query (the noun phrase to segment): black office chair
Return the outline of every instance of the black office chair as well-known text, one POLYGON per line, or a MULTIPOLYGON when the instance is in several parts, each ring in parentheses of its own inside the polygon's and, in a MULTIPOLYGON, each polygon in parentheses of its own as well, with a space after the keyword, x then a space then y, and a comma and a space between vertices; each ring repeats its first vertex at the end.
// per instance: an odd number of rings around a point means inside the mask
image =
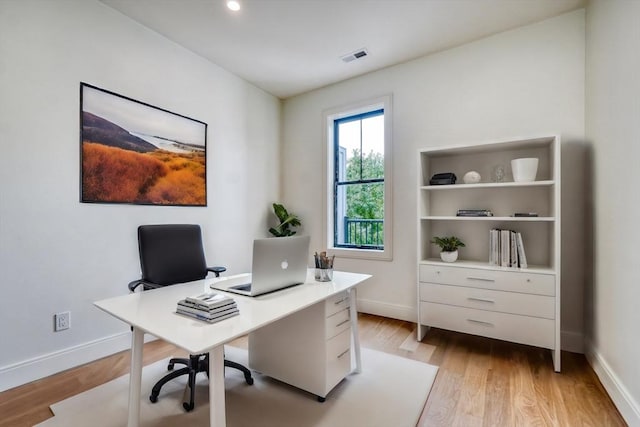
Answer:
MULTIPOLYGON (((142 278, 129 283, 128 287, 132 293, 139 285, 143 285, 143 290, 149 290, 180 283, 203 279, 212 271, 217 277, 227 269, 223 267, 206 267, 200 225, 174 224, 168 225, 143 225, 138 228, 138 241, 142 278)), ((187 358, 174 358, 169 361, 168 368, 171 372, 157 382, 153 388, 150 397, 151 402, 156 403, 162 386, 173 379, 182 375, 189 375, 188 385, 190 389, 190 402, 183 402, 183 406, 186 411, 191 411, 194 407, 194 394, 196 374, 203 371, 209 376, 209 354, 191 355, 187 358), (174 371, 174 364, 185 364, 184 368, 174 371)), ((224 359, 224 366, 234 368, 243 372, 247 384, 252 385, 254 381, 249 370, 243 365, 224 359)))

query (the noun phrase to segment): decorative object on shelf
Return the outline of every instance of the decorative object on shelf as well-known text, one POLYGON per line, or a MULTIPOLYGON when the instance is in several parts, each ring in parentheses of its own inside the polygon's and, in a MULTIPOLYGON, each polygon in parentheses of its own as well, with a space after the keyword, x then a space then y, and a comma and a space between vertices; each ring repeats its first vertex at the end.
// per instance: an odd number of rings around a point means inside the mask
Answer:
POLYGON ((475 184, 480 182, 481 180, 481 176, 478 172, 474 171, 469 171, 463 176, 463 180, 465 184, 475 184))
POLYGON ((274 212, 280 222, 279 226, 269 228, 269 232, 276 237, 282 237, 291 236, 297 233, 290 229, 294 227, 301 226, 301 222, 298 217, 294 214, 290 214, 282 204, 273 203, 274 212))
POLYGON ((430 180, 429 185, 446 185, 455 184, 457 179, 456 174, 449 172, 445 173, 440 173, 434 174, 430 180))
POLYGON ((511 160, 511 165, 513 176, 515 182, 530 182, 535 181, 537 172, 538 164, 538 158, 519 158, 511 160))
POLYGON ((441 251, 440 255, 442 260, 446 262, 455 262, 458 257, 458 248, 466 246, 457 236, 441 237, 436 236, 430 241, 434 244, 440 247, 441 251))
POLYGON ((492 174, 492 182, 504 182, 505 174, 505 169, 503 165, 497 165, 493 167, 492 174))

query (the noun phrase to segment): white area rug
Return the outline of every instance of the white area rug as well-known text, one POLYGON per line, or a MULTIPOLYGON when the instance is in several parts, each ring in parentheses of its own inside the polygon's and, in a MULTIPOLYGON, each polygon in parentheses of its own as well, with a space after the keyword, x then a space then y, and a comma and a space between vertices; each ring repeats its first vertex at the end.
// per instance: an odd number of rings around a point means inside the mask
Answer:
MULTIPOLYGON (((438 367, 368 349, 362 349, 363 373, 350 375, 331 392, 324 403, 319 403, 313 395, 256 373, 254 386, 247 386, 242 375, 236 369, 226 369, 226 414, 228 427, 288 426, 297 427, 363 427, 416 426, 436 375, 438 367)), ((206 375, 200 373, 196 397, 196 408, 187 414, 181 407, 186 381, 186 375, 165 385, 156 404, 151 404, 148 397, 153 384, 166 373, 166 360, 143 368, 141 407, 141 427, 209 426, 208 384, 206 375)), ((62 426, 67 427, 121 427, 126 425, 127 413, 128 374, 108 383, 52 405, 54 417, 38 425, 42 427, 62 426)), ((247 365, 247 351, 226 346, 226 358, 247 365)))

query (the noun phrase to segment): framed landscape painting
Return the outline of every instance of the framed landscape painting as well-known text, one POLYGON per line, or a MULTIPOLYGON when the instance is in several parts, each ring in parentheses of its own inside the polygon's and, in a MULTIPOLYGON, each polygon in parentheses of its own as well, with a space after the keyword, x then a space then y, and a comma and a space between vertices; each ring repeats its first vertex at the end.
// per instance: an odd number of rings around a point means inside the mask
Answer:
POLYGON ((207 124, 82 82, 80 88, 81 199, 85 203, 117 203, 180 206, 207 206, 206 179, 206 146, 207 124))

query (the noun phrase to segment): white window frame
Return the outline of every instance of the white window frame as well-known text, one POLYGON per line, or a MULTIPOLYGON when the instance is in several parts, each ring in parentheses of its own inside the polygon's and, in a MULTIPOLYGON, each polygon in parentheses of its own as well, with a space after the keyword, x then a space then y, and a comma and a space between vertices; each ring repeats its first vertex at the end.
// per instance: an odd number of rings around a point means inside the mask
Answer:
POLYGON ((393 238, 392 233, 393 227, 392 176, 392 95, 386 95, 380 97, 328 110, 323 113, 324 168, 323 179, 324 186, 323 199, 323 237, 329 252, 338 257, 392 261, 393 255, 393 238), (372 249, 334 247, 334 200, 333 196, 334 162, 334 121, 343 118, 360 114, 384 108, 384 227, 384 250, 372 249))

